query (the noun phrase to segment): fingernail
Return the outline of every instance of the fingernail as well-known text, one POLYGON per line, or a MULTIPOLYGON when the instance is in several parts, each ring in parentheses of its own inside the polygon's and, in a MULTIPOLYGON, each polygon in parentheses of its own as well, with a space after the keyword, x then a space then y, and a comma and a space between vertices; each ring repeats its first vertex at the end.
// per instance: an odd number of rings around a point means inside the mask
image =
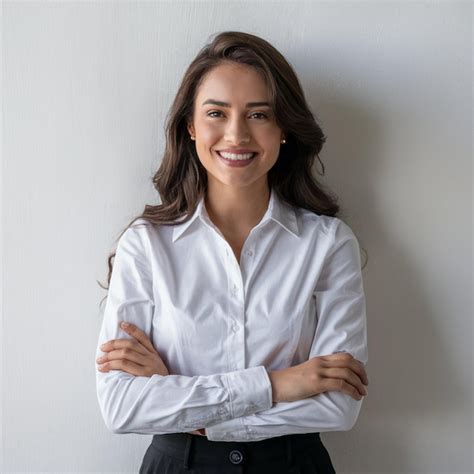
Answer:
POLYGON ((129 327, 129 323, 123 322, 121 324, 122 329, 123 328, 127 328, 129 327))

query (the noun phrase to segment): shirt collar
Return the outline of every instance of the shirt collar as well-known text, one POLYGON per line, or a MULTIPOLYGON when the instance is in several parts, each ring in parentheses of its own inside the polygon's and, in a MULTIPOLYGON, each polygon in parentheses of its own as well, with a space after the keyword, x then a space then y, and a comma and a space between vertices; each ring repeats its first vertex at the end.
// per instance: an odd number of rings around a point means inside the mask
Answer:
MULTIPOLYGON (((283 227, 287 231, 297 237, 301 236, 294 207, 280 198, 275 191, 271 188, 269 202, 267 210, 261 220, 260 225, 269 220, 273 220, 283 227)), ((204 197, 200 197, 197 206, 191 218, 185 222, 173 225, 173 235, 172 239, 174 243, 181 235, 187 231, 190 227, 198 218, 212 227, 216 227, 210 219, 204 201, 204 197)))

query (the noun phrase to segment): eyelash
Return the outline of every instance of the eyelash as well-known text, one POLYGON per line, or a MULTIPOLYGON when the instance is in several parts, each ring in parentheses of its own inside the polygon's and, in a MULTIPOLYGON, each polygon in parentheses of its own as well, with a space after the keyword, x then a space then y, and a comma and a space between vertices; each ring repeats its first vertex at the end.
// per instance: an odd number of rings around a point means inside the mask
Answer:
MULTIPOLYGON (((211 111, 207 113, 207 117, 208 116, 212 118, 217 118, 210 115, 216 113, 220 114, 223 113, 220 111, 211 111)), ((268 118, 268 117, 265 113, 259 112, 254 112, 252 115, 258 114, 263 116, 263 118, 268 118)))

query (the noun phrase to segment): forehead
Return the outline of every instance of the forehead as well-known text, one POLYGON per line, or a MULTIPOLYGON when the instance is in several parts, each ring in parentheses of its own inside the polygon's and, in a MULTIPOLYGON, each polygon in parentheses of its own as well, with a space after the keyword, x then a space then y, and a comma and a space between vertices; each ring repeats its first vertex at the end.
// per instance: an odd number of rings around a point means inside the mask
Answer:
POLYGON ((197 91, 196 100, 201 101, 210 98, 229 101, 232 97, 235 101, 252 99, 259 100, 269 100, 269 92, 264 78, 256 69, 250 66, 239 64, 231 64, 225 63, 217 66, 207 73, 204 77, 197 91))

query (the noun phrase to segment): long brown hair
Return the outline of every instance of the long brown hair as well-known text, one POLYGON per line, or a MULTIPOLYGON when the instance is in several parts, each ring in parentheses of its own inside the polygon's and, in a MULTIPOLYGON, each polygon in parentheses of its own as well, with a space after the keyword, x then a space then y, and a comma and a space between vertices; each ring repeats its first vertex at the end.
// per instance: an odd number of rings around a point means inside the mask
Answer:
MULTIPOLYGON (((318 155, 327 139, 307 103, 301 85, 293 69, 281 53, 265 40, 252 34, 235 31, 227 31, 214 34, 214 39, 200 50, 185 72, 175 98, 167 116, 165 129, 166 141, 164 154, 159 168, 153 177, 153 183, 161 198, 162 205, 145 205, 144 211, 130 222, 117 238, 117 242, 124 232, 138 219, 143 219, 153 224, 174 224, 179 218, 181 223, 191 218, 201 197, 205 194, 207 187, 207 173, 197 155, 194 142, 190 138, 186 125, 192 122, 195 99, 199 85, 207 73, 223 62, 234 62, 254 67, 264 77, 270 94, 269 100, 274 112, 277 124, 285 134, 286 144, 280 147, 280 152, 275 165, 268 171, 268 184, 282 199, 295 206, 304 208, 318 214, 337 216, 339 212, 338 198, 324 187, 311 172, 316 157, 320 163, 323 170, 318 174, 324 175, 324 165, 318 155)), ((108 256, 108 270, 107 287, 98 282, 102 288, 107 289, 110 281, 115 253, 108 256)))

